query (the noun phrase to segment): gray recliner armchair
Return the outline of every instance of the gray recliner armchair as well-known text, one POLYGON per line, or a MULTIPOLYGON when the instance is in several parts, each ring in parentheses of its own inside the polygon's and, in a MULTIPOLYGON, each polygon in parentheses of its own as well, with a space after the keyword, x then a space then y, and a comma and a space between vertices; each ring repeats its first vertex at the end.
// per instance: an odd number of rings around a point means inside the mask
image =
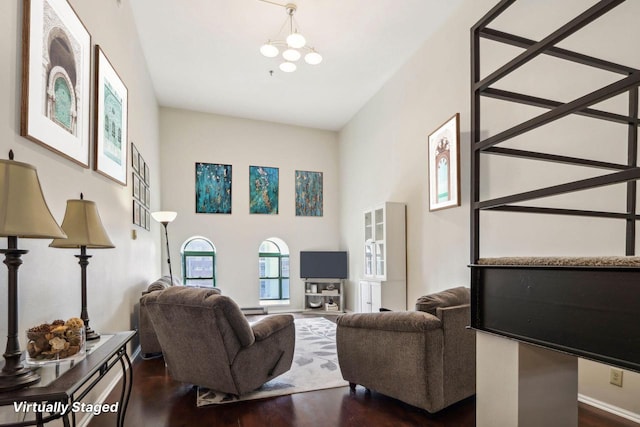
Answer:
POLYGON ((475 394, 475 331, 466 328, 470 322, 469 288, 460 287, 419 298, 414 312, 353 313, 340 316, 337 320, 337 351, 343 378, 349 382, 353 390, 357 384, 433 413, 475 394))
MULTIPOLYGON (((160 356, 162 352, 158 339, 146 309, 140 305, 138 308, 138 334, 140 342, 141 352, 142 358, 145 359, 160 356)), ((162 291, 172 286, 181 286, 180 280, 174 277, 172 282, 170 276, 163 276, 148 285, 146 290, 142 292, 142 296, 154 292, 162 291)), ((219 288, 213 288, 214 291, 220 293, 219 288)))
POLYGON ((176 380, 235 395, 240 395, 256 389, 266 382, 289 370, 292 362, 295 342, 295 329, 292 315, 272 315, 251 326, 236 303, 231 299, 212 290, 186 287, 171 287, 163 291, 149 293, 141 299, 141 309, 145 308, 152 322, 171 376, 176 380))

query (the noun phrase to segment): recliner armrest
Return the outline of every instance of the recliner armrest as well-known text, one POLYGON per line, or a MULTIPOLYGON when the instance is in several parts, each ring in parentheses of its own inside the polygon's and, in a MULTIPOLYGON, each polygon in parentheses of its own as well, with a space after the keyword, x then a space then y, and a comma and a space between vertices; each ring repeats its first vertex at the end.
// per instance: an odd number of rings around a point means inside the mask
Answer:
POLYGON ((281 330, 293 324, 293 316, 284 314, 282 315, 272 315, 259 321, 251 326, 255 337, 255 341, 260 341, 281 330))
POLYGON ((339 316, 337 320, 338 326, 345 327, 380 330, 406 332, 424 331, 438 329, 442 327, 442 323, 436 316, 423 312, 381 312, 377 313, 352 313, 339 316))
POLYGON ((461 326, 460 330, 464 330, 464 326, 465 327, 470 325, 470 304, 462 304, 464 305, 453 306, 449 307, 437 308, 436 312, 436 316, 444 323, 451 323, 455 322, 459 326, 461 326))

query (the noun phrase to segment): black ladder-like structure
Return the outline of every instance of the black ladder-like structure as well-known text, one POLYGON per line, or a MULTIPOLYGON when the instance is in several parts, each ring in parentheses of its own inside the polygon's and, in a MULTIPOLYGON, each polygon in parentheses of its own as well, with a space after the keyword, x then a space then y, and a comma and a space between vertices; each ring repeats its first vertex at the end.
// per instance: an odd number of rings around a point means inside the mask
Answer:
POLYGON ((618 219, 626 221, 625 255, 635 257, 636 223, 640 218, 636 213, 637 191, 636 180, 640 179, 640 169, 637 164, 638 150, 638 87, 640 83, 640 70, 554 46, 621 4, 626 0, 602 0, 597 3, 540 41, 532 40, 487 27, 517 0, 502 0, 471 28, 471 248, 472 328, 540 345, 640 372, 640 323, 636 320, 640 309, 640 268, 621 266, 614 267, 485 265, 480 262, 480 211, 501 211, 618 219), (572 114, 618 123, 628 127, 627 148, 627 163, 623 164, 501 147, 501 143, 572 114), (619 80, 566 103, 494 88, 494 84, 539 55, 546 55, 621 75, 619 80), (480 200, 480 160, 482 154, 505 156, 603 169, 611 172, 599 176, 487 200, 480 200), (531 200, 626 182, 626 212, 618 212, 568 209, 522 205, 531 200), (549 109, 542 114, 485 139, 481 139, 482 120, 481 97, 486 97, 549 109), (480 69, 480 44, 481 38, 525 49, 520 54, 482 79, 480 69), (629 99, 628 116, 591 108, 595 104, 626 92, 629 99))

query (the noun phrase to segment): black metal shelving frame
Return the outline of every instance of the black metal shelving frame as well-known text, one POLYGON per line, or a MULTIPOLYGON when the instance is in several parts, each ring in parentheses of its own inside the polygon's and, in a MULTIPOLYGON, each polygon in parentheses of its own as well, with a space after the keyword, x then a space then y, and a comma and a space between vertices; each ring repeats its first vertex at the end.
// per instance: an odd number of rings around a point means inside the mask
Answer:
POLYGON ((638 163, 638 87, 640 83, 640 70, 554 46, 626 1, 624 0, 601 0, 540 41, 533 40, 487 27, 499 16, 517 1, 502 0, 471 28, 471 258, 472 328, 536 344, 640 372, 640 324, 637 320, 640 310, 640 267, 536 266, 480 265, 480 211, 501 211, 620 219, 626 222, 625 255, 635 257, 636 223, 640 218, 636 212, 637 198, 636 180, 640 179, 638 163), (618 123, 628 127, 627 144, 627 164, 622 164, 501 147, 501 143, 572 114, 618 123), (493 84, 540 55, 546 55, 621 75, 619 80, 566 103, 494 88, 493 84), (480 200, 480 160, 482 154, 505 156, 603 169, 611 172, 600 176, 487 200, 480 200), (626 182, 626 212, 566 209, 521 205, 531 200, 626 182), (486 97, 548 109, 546 112, 485 139, 481 139, 481 97, 486 97), (525 49, 520 54, 482 79, 480 69, 480 44, 481 38, 525 49), (628 115, 622 115, 591 108, 595 104, 628 92, 628 115))

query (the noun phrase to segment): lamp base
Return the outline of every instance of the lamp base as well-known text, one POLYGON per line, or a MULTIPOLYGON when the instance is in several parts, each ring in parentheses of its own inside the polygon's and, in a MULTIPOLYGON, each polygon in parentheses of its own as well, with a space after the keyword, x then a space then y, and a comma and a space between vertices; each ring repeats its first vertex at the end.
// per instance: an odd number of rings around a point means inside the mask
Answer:
POLYGON ((99 334, 87 326, 85 329, 85 337, 87 341, 95 340, 100 338, 100 334, 99 334))
POLYGON ((19 369, 9 373, 4 371, 0 372, 0 392, 4 392, 16 390, 35 384, 40 381, 40 376, 28 368, 22 367, 19 369))

